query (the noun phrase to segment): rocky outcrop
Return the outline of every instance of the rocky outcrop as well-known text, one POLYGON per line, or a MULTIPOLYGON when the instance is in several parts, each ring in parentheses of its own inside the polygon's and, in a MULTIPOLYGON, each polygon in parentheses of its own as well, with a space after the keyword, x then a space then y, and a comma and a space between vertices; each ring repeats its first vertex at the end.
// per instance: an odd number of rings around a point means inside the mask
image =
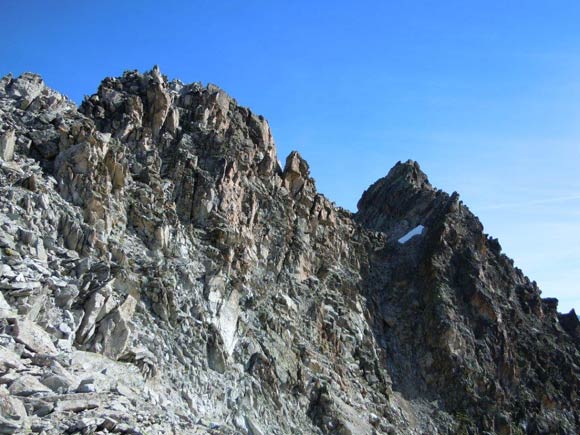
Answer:
POLYGON ((580 331, 576 313, 558 314, 556 300, 541 298, 539 289, 502 253, 498 241, 485 235, 481 224, 454 192, 451 196, 432 187, 416 162, 399 163, 363 194, 356 215, 341 209, 317 192, 307 163, 294 151, 280 167, 268 123, 215 86, 169 81, 156 67, 148 73, 128 72, 117 78, 108 78, 78 107, 46 86, 38 75, 6 76, 0 82, 0 291, 0 433, 157 433, 334 434, 577 433, 579 427, 580 331))
POLYGON ((414 161, 396 166, 387 177, 371 186, 359 203, 358 220, 366 221, 377 213, 382 217, 373 221, 378 228, 392 230, 394 239, 417 224, 425 227, 423 233, 404 243, 397 243, 374 261, 391 277, 383 288, 376 286, 371 295, 373 309, 385 321, 375 326, 378 334, 386 337, 386 349, 390 350, 394 387, 410 397, 427 394, 441 402, 453 414, 461 416, 465 430, 476 431, 480 428, 501 433, 519 430, 528 433, 574 433, 577 424, 574 415, 577 404, 578 381, 576 356, 578 341, 573 332, 565 332, 568 317, 556 315, 556 300, 542 299, 536 284, 523 275, 502 252, 498 241, 485 235, 481 223, 460 200, 456 193, 450 196, 431 187, 414 161), (392 198, 404 197, 397 209, 392 198), (401 300, 407 301, 408 309, 401 310, 401 300), (402 214, 406 222, 399 228, 402 214), (550 376, 546 372, 546 367, 552 367, 550 376))

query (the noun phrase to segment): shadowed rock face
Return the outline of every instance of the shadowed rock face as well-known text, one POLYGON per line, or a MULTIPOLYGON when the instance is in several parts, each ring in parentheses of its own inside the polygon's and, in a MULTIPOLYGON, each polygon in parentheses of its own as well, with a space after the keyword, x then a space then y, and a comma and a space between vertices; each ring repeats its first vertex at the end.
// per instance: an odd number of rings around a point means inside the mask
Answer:
POLYGON ((538 287, 521 273, 457 196, 434 189, 416 162, 399 163, 362 195, 356 215, 339 208, 317 192, 307 163, 294 151, 281 169, 268 123, 215 86, 168 81, 156 67, 147 73, 129 72, 118 78, 107 78, 79 108, 50 88, 34 73, 0 80, 0 296, 0 432, 96 433, 394 434, 575 433, 579 432, 580 326, 575 313, 558 314, 555 299, 541 299, 538 287))
POLYGON ((398 163, 385 178, 378 181, 362 196, 355 219, 368 226, 392 233, 392 239, 416 225, 424 225, 425 231, 404 244, 392 243, 374 257, 371 268, 374 274, 366 288, 376 336, 381 338, 394 388, 410 398, 429 397, 440 402, 447 411, 461 417, 466 430, 476 431, 478 427, 508 433, 515 422, 525 420, 525 433, 574 433, 577 423, 578 387, 578 321, 575 313, 558 316, 555 299, 541 299, 539 290, 502 252, 498 241, 485 235, 481 223, 460 200, 456 193, 450 196, 431 187, 415 162, 398 163))

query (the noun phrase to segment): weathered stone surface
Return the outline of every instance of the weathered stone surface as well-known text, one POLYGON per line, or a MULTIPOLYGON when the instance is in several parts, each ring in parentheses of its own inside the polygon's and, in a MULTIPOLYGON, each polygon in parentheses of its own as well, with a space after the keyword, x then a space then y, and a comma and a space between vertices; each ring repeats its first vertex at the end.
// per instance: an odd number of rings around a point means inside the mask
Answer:
POLYGON ((99 326, 97 334, 95 347, 105 355, 115 359, 124 354, 131 342, 131 336, 132 328, 130 323, 136 307, 137 301, 133 296, 128 295, 123 303, 103 319, 99 326))
POLYGON ((0 182, 0 381, 11 390, 2 389, 0 432, 25 433, 27 424, 38 433, 347 434, 514 434, 579 433, 580 324, 575 313, 559 314, 556 299, 541 298, 539 289, 502 252, 498 241, 485 235, 481 223, 458 198, 435 189, 415 161, 400 162, 362 195, 356 215, 339 208, 317 191, 306 161, 293 151, 281 169, 268 123, 215 86, 169 81, 157 67, 146 73, 131 71, 107 80, 78 108, 32 73, 0 79, 0 136, 9 146, 1 149, 0 182), (412 238, 405 236, 416 227, 423 230, 412 238))
POLYGON ((49 388, 56 393, 60 394, 64 394, 68 392, 72 387, 74 382, 70 377, 59 374, 52 374, 41 380, 42 384, 49 388))
POLYGON ((18 355, 13 351, 3 346, 0 346, 0 373, 6 373, 10 369, 23 369, 23 364, 20 359, 18 355))
POLYGON ((23 403, 17 398, 11 397, 3 386, 0 386, 0 434, 5 434, 24 433, 28 424, 27 414, 23 403))
POLYGON ((81 393, 94 393, 98 390, 97 389, 95 385, 95 379, 91 378, 86 379, 82 380, 78 387, 77 386, 76 392, 81 393))
POLYGON ((73 398, 61 400, 58 400, 56 406, 55 411, 60 412, 73 412, 77 413, 83 411, 92 409, 97 408, 104 403, 98 397, 91 398, 73 398))
POLYGON ((15 130, 9 130, 0 135, 0 157, 2 160, 9 161, 13 160, 14 155, 15 143, 15 130))
POLYGON ((29 375, 23 375, 17 379, 10 385, 9 390, 10 393, 16 396, 29 396, 34 395, 40 393, 51 393, 52 391, 47 387, 41 383, 38 379, 33 376, 29 375))
POLYGON ((16 316, 16 312, 8 303, 5 298, 2 292, 0 292, 0 318, 12 318, 16 316))
POLYGON ((25 318, 15 319, 12 329, 12 333, 17 341, 23 344, 29 349, 34 352, 44 354, 56 354, 58 353, 49 334, 43 329, 35 323, 25 318))

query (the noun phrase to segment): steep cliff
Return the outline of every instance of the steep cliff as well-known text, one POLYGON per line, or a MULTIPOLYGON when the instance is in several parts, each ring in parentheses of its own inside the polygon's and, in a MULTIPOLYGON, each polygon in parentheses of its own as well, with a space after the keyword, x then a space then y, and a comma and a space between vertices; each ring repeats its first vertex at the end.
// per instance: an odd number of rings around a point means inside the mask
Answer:
POLYGON ((118 78, 107 78, 79 108, 44 84, 39 75, 5 76, 0 82, 0 253, 2 260, 0 283, 0 433, 113 433, 332 434, 577 433, 580 428, 580 325, 574 313, 559 315, 555 299, 541 299, 539 289, 502 253, 498 241, 487 237, 480 222, 457 197, 434 189, 415 162, 400 163, 362 195, 356 215, 341 209, 317 192, 307 163, 294 151, 281 168, 268 123, 214 86, 168 81, 156 67, 148 73, 128 72, 118 78))

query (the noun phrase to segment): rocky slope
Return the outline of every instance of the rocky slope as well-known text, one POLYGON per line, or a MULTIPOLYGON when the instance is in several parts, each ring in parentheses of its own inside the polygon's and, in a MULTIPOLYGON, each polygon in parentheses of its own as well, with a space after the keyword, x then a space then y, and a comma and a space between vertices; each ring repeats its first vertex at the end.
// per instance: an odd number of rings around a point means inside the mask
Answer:
POLYGON ((295 151, 281 168, 268 123, 216 87, 170 81, 155 68, 148 73, 128 72, 118 78, 107 78, 79 108, 44 84, 39 75, 5 76, 0 82, 0 374, 0 433, 251 434, 572 434, 580 432, 580 323, 574 312, 558 315, 556 299, 541 299, 539 289, 502 253, 498 241, 485 236, 481 223, 457 197, 434 189, 415 162, 400 163, 362 195, 356 215, 339 208, 317 192, 307 164, 295 151))

